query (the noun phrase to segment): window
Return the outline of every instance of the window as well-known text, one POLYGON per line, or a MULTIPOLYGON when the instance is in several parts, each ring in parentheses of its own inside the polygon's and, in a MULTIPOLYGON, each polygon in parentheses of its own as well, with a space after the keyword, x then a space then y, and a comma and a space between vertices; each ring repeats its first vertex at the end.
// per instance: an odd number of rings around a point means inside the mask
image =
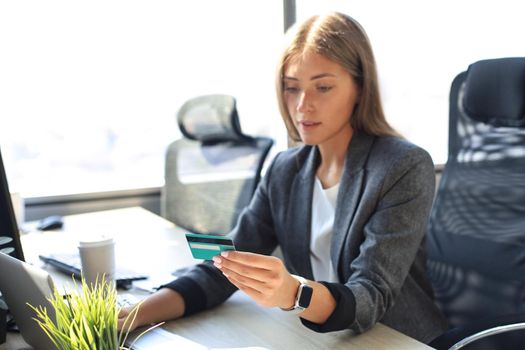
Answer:
POLYGON ((315 2, 297 0, 297 22, 311 15, 333 10, 349 14, 362 24, 370 38, 376 58, 385 110, 388 119, 405 137, 428 150, 437 164, 446 162, 448 147, 448 99, 451 82, 457 74, 467 69, 469 64, 482 59, 512 56, 525 56, 525 47, 521 44, 525 26, 523 16, 525 6, 523 2, 510 0, 494 1, 465 0, 461 1, 448 0, 434 1, 401 0, 395 1, 348 1, 328 0, 315 2))
POLYGON ((164 152, 169 143, 180 136, 175 120, 175 113, 185 100, 193 96, 211 93, 226 93, 236 97, 242 127, 245 133, 272 136, 277 142, 277 148, 286 148, 286 132, 279 115, 274 89, 274 69, 283 35, 282 2, 276 1, 209 0, 181 1, 96 0, 85 2, 62 0, 37 1, 4 1, 0 5, 0 106, 0 140, 12 189, 23 193, 24 197, 33 197, 161 186, 163 182, 164 152))

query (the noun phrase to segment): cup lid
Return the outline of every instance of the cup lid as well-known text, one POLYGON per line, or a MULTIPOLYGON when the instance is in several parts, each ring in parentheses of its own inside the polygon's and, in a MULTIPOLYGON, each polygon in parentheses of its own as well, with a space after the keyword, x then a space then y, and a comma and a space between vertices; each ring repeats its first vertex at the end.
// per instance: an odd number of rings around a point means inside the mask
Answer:
POLYGON ((92 235, 94 236, 89 236, 83 237, 79 240, 78 244, 80 248, 85 247, 90 247, 101 246, 105 245, 114 244, 114 240, 113 237, 105 235, 92 235))

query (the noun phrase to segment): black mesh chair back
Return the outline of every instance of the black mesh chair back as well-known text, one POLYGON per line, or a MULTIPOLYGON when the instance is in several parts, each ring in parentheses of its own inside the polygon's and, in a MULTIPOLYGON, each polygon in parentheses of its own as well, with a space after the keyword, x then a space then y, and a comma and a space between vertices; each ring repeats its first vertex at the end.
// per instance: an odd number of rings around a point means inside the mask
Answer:
POLYGON ((195 233, 214 234, 225 235, 233 228, 242 209, 248 205, 261 176, 261 171, 265 160, 273 143, 272 139, 264 137, 251 137, 242 133, 238 117, 235 100, 232 96, 222 95, 208 95, 194 98, 186 102, 180 109, 177 115, 178 124, 184 137, 169 145, 166 156, 165 171, 165 185, 163 189, 161 209, 163 216, 177 225, 195 233))
MULTIPOLYGON (((517 323, 525 321, 525 58, 504 58, 479 61, 470 65, 468 70, 458 75, 453 82, 450 95, 449 136, 449 152, 431 214, 427 239, 429 263, 428 267, 438 303, 453 327, 467 327, 454 330, 456 338, 497 325, 494 320, 504 318, 506 323, 517 323)), ((463 349, 525 349, 525 331, 516 331, 473 342, 463 349)), ((453 342, 451 336, 449 341, 432 344, 438 348, 448 348, 453 342)))

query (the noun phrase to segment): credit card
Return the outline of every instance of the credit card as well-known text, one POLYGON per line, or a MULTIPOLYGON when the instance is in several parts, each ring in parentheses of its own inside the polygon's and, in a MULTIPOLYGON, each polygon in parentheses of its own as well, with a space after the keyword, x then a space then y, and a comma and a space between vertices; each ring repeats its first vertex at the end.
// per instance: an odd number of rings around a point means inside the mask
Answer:
POLYGON ((211 260, 215 256, 219 255, 221 252, 235 250, 235 248, 232 239, 223 236, 211 235, 198 234, 186 233, 186 239, 190 249, 194 258, 197 259, 211 260))

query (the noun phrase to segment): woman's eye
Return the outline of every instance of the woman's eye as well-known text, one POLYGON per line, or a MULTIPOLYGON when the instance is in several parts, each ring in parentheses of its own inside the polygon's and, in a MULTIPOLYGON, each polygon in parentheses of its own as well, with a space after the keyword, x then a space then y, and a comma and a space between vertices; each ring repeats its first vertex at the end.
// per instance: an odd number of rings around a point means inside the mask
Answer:
POLYGON ((320 86, 317 89, 319 90, 317 91, 324 92, 322 93, 330 91, 332 88, 332 86, 320 86))
POLYGON ((285 92, 290 93, 297 93, 299 90, 299 88, 291 86, 285 86, 285 89, 284 87, 285 92))

